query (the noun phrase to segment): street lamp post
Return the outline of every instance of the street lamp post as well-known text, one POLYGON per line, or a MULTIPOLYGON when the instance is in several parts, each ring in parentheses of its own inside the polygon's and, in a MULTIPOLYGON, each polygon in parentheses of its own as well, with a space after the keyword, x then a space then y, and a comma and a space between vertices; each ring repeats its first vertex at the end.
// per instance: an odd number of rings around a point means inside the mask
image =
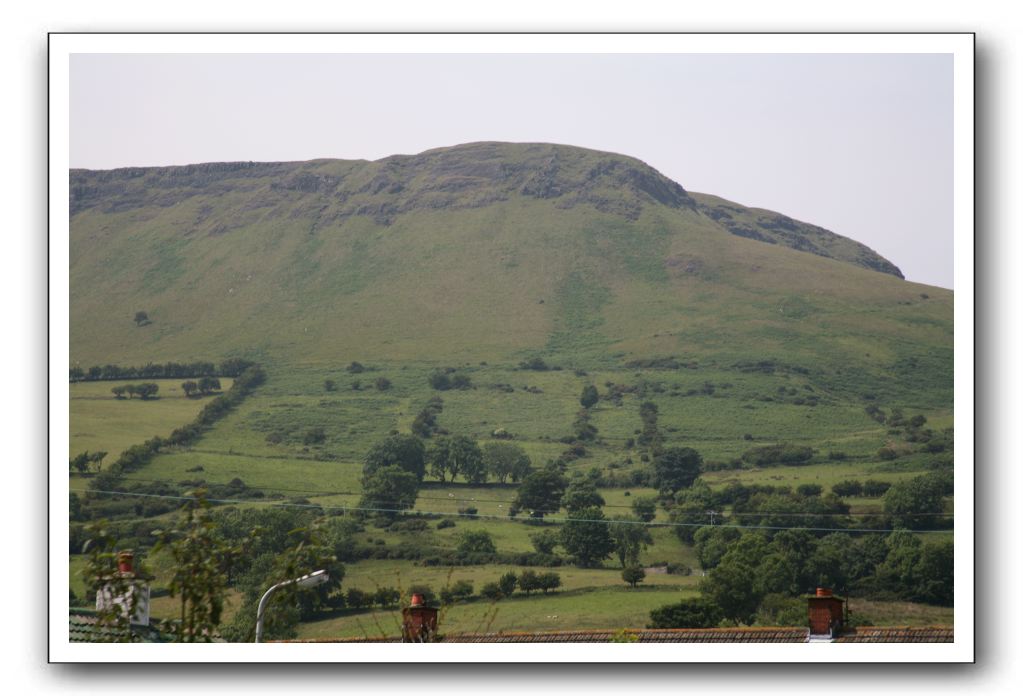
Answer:
POLYGON ((263 625, 265 608, 271 595, 277 590, 289 585, 296 584, 302 588, 311 588, 320 585, 328 580, 329 576, 326 570, 321 569, 309 574, 296 578, 280 582, 270 587, 262 597, 258 605, 255 636, 255 642, 258 643, 262 642, 263 625))

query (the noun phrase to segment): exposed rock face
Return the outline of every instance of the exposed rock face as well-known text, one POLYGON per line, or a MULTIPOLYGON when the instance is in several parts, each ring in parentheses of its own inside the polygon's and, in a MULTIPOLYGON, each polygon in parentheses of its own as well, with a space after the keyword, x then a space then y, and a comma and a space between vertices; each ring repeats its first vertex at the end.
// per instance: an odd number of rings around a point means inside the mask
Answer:
MULTIPOLYGON (((843 261, 902 278, 899 269, 869 248, 828 231, 769 211, 746 208, 712 196, 691 193, 639 160, 621 155, 561 145, 481 142, 427 151, 416 155, 395 155, 373 162, 354 160, 314 160, 306 162, 261 163, 245 162, 200 164, 176 167, 130 168, 104 171, 70 170, 70 208, 72 216, 93 207, 108 214, 152 206, 169 207, 197 196, 242 196, 241 212, 261 211, 269 217, 308 218, 313 229, 355 217, 365 217, 380 225, 391 225, 401 216, 421 211, 481 208, 520 197, 547 200, 562 210, 586 205, 628 221, 638 220, 646 208, 660 208, 697 210, 734 235, 843 261)), ((238 221, 203 222, 209 213, 199 212, 193 232, 220 236, 242 225, 238 221)))
POLYGON ((743 207, 716 197, 703 194, 692 194, 699 211, 734 235, 783 246, 824 257, 852 263, 869 269, 903 278, 902 272, 892 263, 864 245, 812 224, 804 223, 771 211, 743 207))

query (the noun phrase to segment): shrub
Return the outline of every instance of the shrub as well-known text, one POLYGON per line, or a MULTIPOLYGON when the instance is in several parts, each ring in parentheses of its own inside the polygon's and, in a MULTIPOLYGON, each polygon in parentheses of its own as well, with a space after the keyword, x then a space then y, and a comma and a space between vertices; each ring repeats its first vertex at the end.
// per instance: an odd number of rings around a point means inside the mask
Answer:
POLYGON ((634 565, 623 568, 621 575, 623 580, 628 583, 634 588, 645 579, 646 575, 645 570, 640 566, 634 565))
POLYGON ((365 367, 360 363, 356 361, 352 361, 346 368, 346 371, 352 374, 356 374, 361 373, 365 371, 365 367))
POLYGON ((822 486, 817 484, 802 484, 796 487, 796 494, 803 497, 810 497, 819 496, 822 494, 823 490, 822 486))
POLYGON ((497 601, 505 596, 496 582, 489 582, 484 584, 480 591, 480 596, 485 599, 497 601))
POLYGON ((439 522, 436 527, 438 529, 443 529, 452 527, 456 526, 455 522, 449 518, 445 518, 439 522))
POLYGON ((855 497, 863 494, 863 485, 860 481, 854 480, 847 480, 832 485, 832 492, 836 495, 842 497, 855 497))
POLYGON ((879 459, 887 461, 893 460, 898 457, 898 453, 891 447, 886 446, 881 448, 877 451, 877 455, 879 459))
POLYGON ((724 617, 721 609, 715 603, 703 598, 696 598, 665 606, 651 611, 651 622, 647 628, 662 629, 689 628, 712 628, 717 626, 724 617))
POLYGON ((863 495, 867 497, 882 497, 892 485, 888 482, 870 479, 863 483, 863 495))
POLYGON ((464 553, 472 553, 491 554, 496 553, 496 548, 490 533, 484 530, 466 530, 459 535, 457 547, 459 552, 464 553))
POLYGON ((324 429, 321 427, 310 428, 303 436, 303 444, 307 446, 312 445, 321 444, 325 442, 326 436, 324 429))
POLYGON ((545 594, 556 589, 561 586, 561 579, 559 574, 554 572, 548 572, 538 575, 537 581, 538 587, 545 594))
POLYGON ((389 389, 392 385, 391 381, 385 377, 378 377, 374 383, 376 388, 380 391, 385 391, 389 389))
POLYGON ((782 444, 758 447, 748 450, 742 454, 741 458, 745 465, 751 467, 766 467, 782 465, 799 465, 806 464, 813 456, 812 448, 784 443, 782 444))

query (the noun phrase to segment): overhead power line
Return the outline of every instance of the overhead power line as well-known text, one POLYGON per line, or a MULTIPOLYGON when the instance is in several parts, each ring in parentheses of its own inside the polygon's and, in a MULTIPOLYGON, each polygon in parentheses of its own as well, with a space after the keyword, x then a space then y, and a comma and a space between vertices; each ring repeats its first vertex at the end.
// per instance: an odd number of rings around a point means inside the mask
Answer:
MULTIPOLYGON (((210 502, 225 504, 266 504, 288 507, 323 510, 334 510, 399 514, 405 516, 417 514, 445 516, 513 522, 522 522, 526 521, 502 515, 466 514, 448 511, 433 511, 409 509, 362 506, 334 505, 323 505, 312 503, 294 503, 266 500, 205 498, 210 502)), ((791 530, 856 533, 891 533, 897 531, 904 531, 917 534, 938 533, 950 533, 950 529, 934 530, 888 529, 874 528, 839 528, 794 526, 717 524, 713 526, 720 528, 779 531, 791 530)), ((614 524, 632 524, 653 527, 702 527, 711 526, 702 523, 658 522, 646 522, 638 520, 592 519, 543 516, 544 521, 554 523, 583 522, 614 524)), ((99 494, 174 500, 189 502, 197 500, 192 496, 187 496, 87 489, 70 489, 74 491, 99 494)))

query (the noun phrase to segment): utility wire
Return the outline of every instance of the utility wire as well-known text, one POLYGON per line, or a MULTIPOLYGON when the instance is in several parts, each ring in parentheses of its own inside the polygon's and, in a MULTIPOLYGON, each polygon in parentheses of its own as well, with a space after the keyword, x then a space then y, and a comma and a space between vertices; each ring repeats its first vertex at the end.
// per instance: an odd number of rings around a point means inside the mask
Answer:
MULTIPOLYGON (((205 498, 210 502, 225 504, 237 504, 258 503, 309 509, 355 511, 390 513, 405 515, 415 514, 449 516, 476 519, 487 519, 514 522, 523 522, 503 515, 465 514, 455 512, 339 505, 328 506, 309 503, 287 503, 275 501, 244 499, 225 499, 205 498)), ((812 527, 790 526, 717 524, 712 526, 720 528, 781 531, 788 530, 858 533, 891 533, 897 531, 904 531, 921 534, 930 533, 948 533, 953 530, 928 530, 812 527)), ((654 527, 700 527, 711 526, 701 523, 657 522, 646 522, 638 520, 590 519, 555 517, 544 516, 543 521, 555 523, 582 522, 613 524, 631 524, 654 527)), ((79 489, 70 490, 100 494, 188 501, 195 501, 195 497, 118 491, 79 489)))

